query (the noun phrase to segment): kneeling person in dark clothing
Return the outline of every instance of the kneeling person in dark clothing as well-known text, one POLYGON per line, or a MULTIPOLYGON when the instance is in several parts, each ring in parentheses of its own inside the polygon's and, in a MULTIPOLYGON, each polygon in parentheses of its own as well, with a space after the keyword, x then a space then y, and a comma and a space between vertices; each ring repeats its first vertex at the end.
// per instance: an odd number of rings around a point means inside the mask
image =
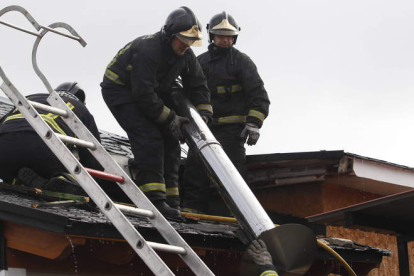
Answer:
MULTIPOLYGON (((13 184, 17 181, 27 186, 46 190, 57 191, 81 195, 85 194, 84 190, 68 172, 63 165, 26 120, 16 107, 0 120, 0 178, 5 182, 13 184)), ((60 85, 55 89, 56 91, 93 135, 100 141, 99 133, 93 117, 85 106, 85 94, 76 81, 72 83, 68 82, 60 85)), ((57 115, 38 110, 44 120, 55 132, 60 134, 74 137, 74 134, 59 115, 57 115)), ((87 149, 79 147, 78 150, 79 159, 83 166, 100 170, 103 169, 87 149)), ((47 99, 50 95, 45 93, 31 95, 26 97, 28 100, 48 105, 47 99)))

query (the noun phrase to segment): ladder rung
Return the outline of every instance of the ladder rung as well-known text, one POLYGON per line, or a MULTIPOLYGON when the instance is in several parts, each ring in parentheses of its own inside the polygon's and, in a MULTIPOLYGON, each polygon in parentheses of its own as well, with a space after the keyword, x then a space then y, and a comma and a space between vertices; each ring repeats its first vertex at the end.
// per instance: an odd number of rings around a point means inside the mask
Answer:
POLYGON ((80 37, 69 35, 55 30, 55 29, 47 27, 48 26, 40 26, 41 28, 54 33, 64 36, 77 41, 81 43, 82 46, 86 46, 86 42, 80 37))
POLYGON ((29 100, 28 102, 34 107, 43 111, 49 112, 63 117, 67 118, 68 116, 67 112, 64 110, 47 105, 39 103, 32 101, 29 100))
POLYGON ((91 175, 98 178, 116 182, 122 184, 125 182, 125 178, 122 176, 120 176, 93 169, 84 167, 86 168, 84 169, 91 175))
POLYGON ((132 207, 119 204, 115 204, 118 208, 120 210, 124 213, 126 214, 133 215, 142 216, 150 218, 154 218, 155 216, 153 212, 152 211, 143 209, 137 208, 132 207))
POLYGON ((166 244, 162 244, 153 242, 147 242, 148 245, 155 250, 171 253, 179 254, 184 255, 186 254, 186 250, 182 247, 175 246, 166 244))
POLYGON ((64 135, 57 133, 55 133, 58 138, 64 142, 65 142, 79 146, 91 149, 91 150, 95 150, 96 148, 96 147, 92 142, 88 142, 80 139, 69 136, 64 135))
POLYGON ((38 33, 34 32, 28 30, 14 25, 0 20, 0 24, 2 24, 9 27, 16 29, 21 31, 38 37, 42 37, 42 35, 38 33))

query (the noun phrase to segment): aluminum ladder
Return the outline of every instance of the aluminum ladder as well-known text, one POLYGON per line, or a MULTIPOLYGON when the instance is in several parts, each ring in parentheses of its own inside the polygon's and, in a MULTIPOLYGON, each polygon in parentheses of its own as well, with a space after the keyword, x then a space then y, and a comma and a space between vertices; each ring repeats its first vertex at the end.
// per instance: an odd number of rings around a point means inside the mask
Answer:
POLYGON ((75 178, 90 197, 155 275, 175 275, 154 250, 178 254, 192 271, 197 275, 214 275, 206 265, 141 191, 128 175, 108 153, 83 124, 54 90, 37 66, 36 55, 39 42, 44 36, 49 31, 78 41, 84 47, 86 43, 71 26, 65 23, 53 23, 47 27, 39 25, 33 17, 23 8, 19 6, 10 6, 0 10, 0 16, 9 11, 18 11, 24 15, 39 33, 27 30, 2 21, 0 23, 18 30, 37 36, 32 53, 32 61, 35 72, 42 80, 50 94, 47 100, 50 106, 29 101, 19 92, 0 67, 0 75, 4 82, 0 87, 34 129, 67 169, 75 178), (146 217, 159 232, 168 244, 157 243, 146 241, 130 222, 123 213, 146 217), (115 204, 96 182, 91 175, 116 182, 137 207, 131 207, 115 204), (87 148, 103 167, 105 171, 101 172, 84 168, 64 143, 68 143, 87 148), (55 133, 38 113, 36 109, 42 110, 59 115, 79 138, 70 137, 55 133), (54 30, 59 27, 66 29, 71 35, 54 30))

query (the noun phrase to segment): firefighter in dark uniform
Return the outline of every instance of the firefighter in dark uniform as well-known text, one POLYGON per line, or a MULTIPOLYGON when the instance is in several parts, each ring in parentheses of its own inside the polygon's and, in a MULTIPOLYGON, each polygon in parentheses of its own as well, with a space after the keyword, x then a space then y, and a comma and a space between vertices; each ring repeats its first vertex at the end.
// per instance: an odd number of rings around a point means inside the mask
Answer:
MULTIPOLYGON (((13 183, 17 181, 21 184, 37 188, 48 190, 66 192, 76 194, 84 194, 83 190, 76 181, 67 171, 63 165, 33 129, 16 107, 0 120, 0 177, 4 182, 13 183)), ((55 90, 96 138, 100 141, 99 133, 93 117, 85 106, 85 93, 77 82, 66 82, 58 86, 55 90)), ((75 135, 59 116, 39 110, 38 111, 48 125, 57 133, 74 137, 75 135)), ((87 149, 79 147, 78 150, 79 159, 83 166, 96 169, 103 169, 100 165, 87 149)), ((47 101, 49 94, 42 93, 28 96, 26 98, 31 101, 49 105, 47 101)), ((74 145, 68 147, 72 149, 74 145)))
MULTIPOLYGON (((209 42, 208 51, 197 57, 199 61, 207 80, 214 112, 213 120, 209 125, 211 131, 220 144, 241 175, 245 178, 247 173, 245 150, 244 144, 255 145, 259 137, 259 130, 267 116, 270 102, 262 80, 253 61, 245 54, 233 47, 236 43, 240 28, 232 16, 223 12, 212 17, 207 27, 209 35, 209 42)), ((184 177, 184 194, 183 211, 198 213, 206 212, 208 205, 208 192, 209 180, 200 162, 198 162, 194 152, 190 150, 188 155, 184 177)))
POLYGON ((188 123, 188 119, 177 115, 172 108, 170 95, 171 89, 176 79, 180 77, 187 96, 206 120, 213 115, 206 79, 198 62, 190 46, 200 46, 202 42, 200 23, 194 13, 188 7, 180 7, 170 14, 161 30, 157 33, 136 38, 120 50, 107 67, 104 78, 101 84, 103 97, 110 110, 120 125, 126 132, 130 141, 134 159, 130 164, 136 173, 135 182, 162 214, 168 217, 180 217, 180 202, 178 188, 178 173, 181 149, 180 144, 184 139, 181 129, 183 124, 188 123))

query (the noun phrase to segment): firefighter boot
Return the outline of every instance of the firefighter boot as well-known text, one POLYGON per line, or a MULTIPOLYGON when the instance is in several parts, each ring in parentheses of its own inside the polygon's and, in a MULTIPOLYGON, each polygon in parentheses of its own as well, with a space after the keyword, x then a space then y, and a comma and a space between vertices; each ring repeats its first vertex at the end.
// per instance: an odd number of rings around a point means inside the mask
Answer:
POLYGON ((44 185, 49 181, 40 176, 35 172, 32 169, 24 167, 19 170, 17 180, 21 181, 25 186, 42 189, 44 185))
POLYGON ((18 173, 18 180, 25 184, 25 186, 41 189, 57 192, 69 193, 79 195, 86 195, 86 194, 76 181, 75 179, 71 178, 68 173, 61 173, 57 174, 50 179, 46 179, 37 174, 36 172, 29 168, 21 168, 18 173))
POLYGON ((154 204, 154 205, 158 210, 164 216, 168 218, 175 218, 173 219, 181 218, 180 210, 172 208, 167 204, 165 200, 159 200, 152 203, 154 204))
POLYGON ((59 174, 55 174, 44 186, 44 189, 51 191, 60 192, 77 195, 87 195, 86 193, 76 180, 74 178, 71 174, 67 173, 57 173, 59 174))

